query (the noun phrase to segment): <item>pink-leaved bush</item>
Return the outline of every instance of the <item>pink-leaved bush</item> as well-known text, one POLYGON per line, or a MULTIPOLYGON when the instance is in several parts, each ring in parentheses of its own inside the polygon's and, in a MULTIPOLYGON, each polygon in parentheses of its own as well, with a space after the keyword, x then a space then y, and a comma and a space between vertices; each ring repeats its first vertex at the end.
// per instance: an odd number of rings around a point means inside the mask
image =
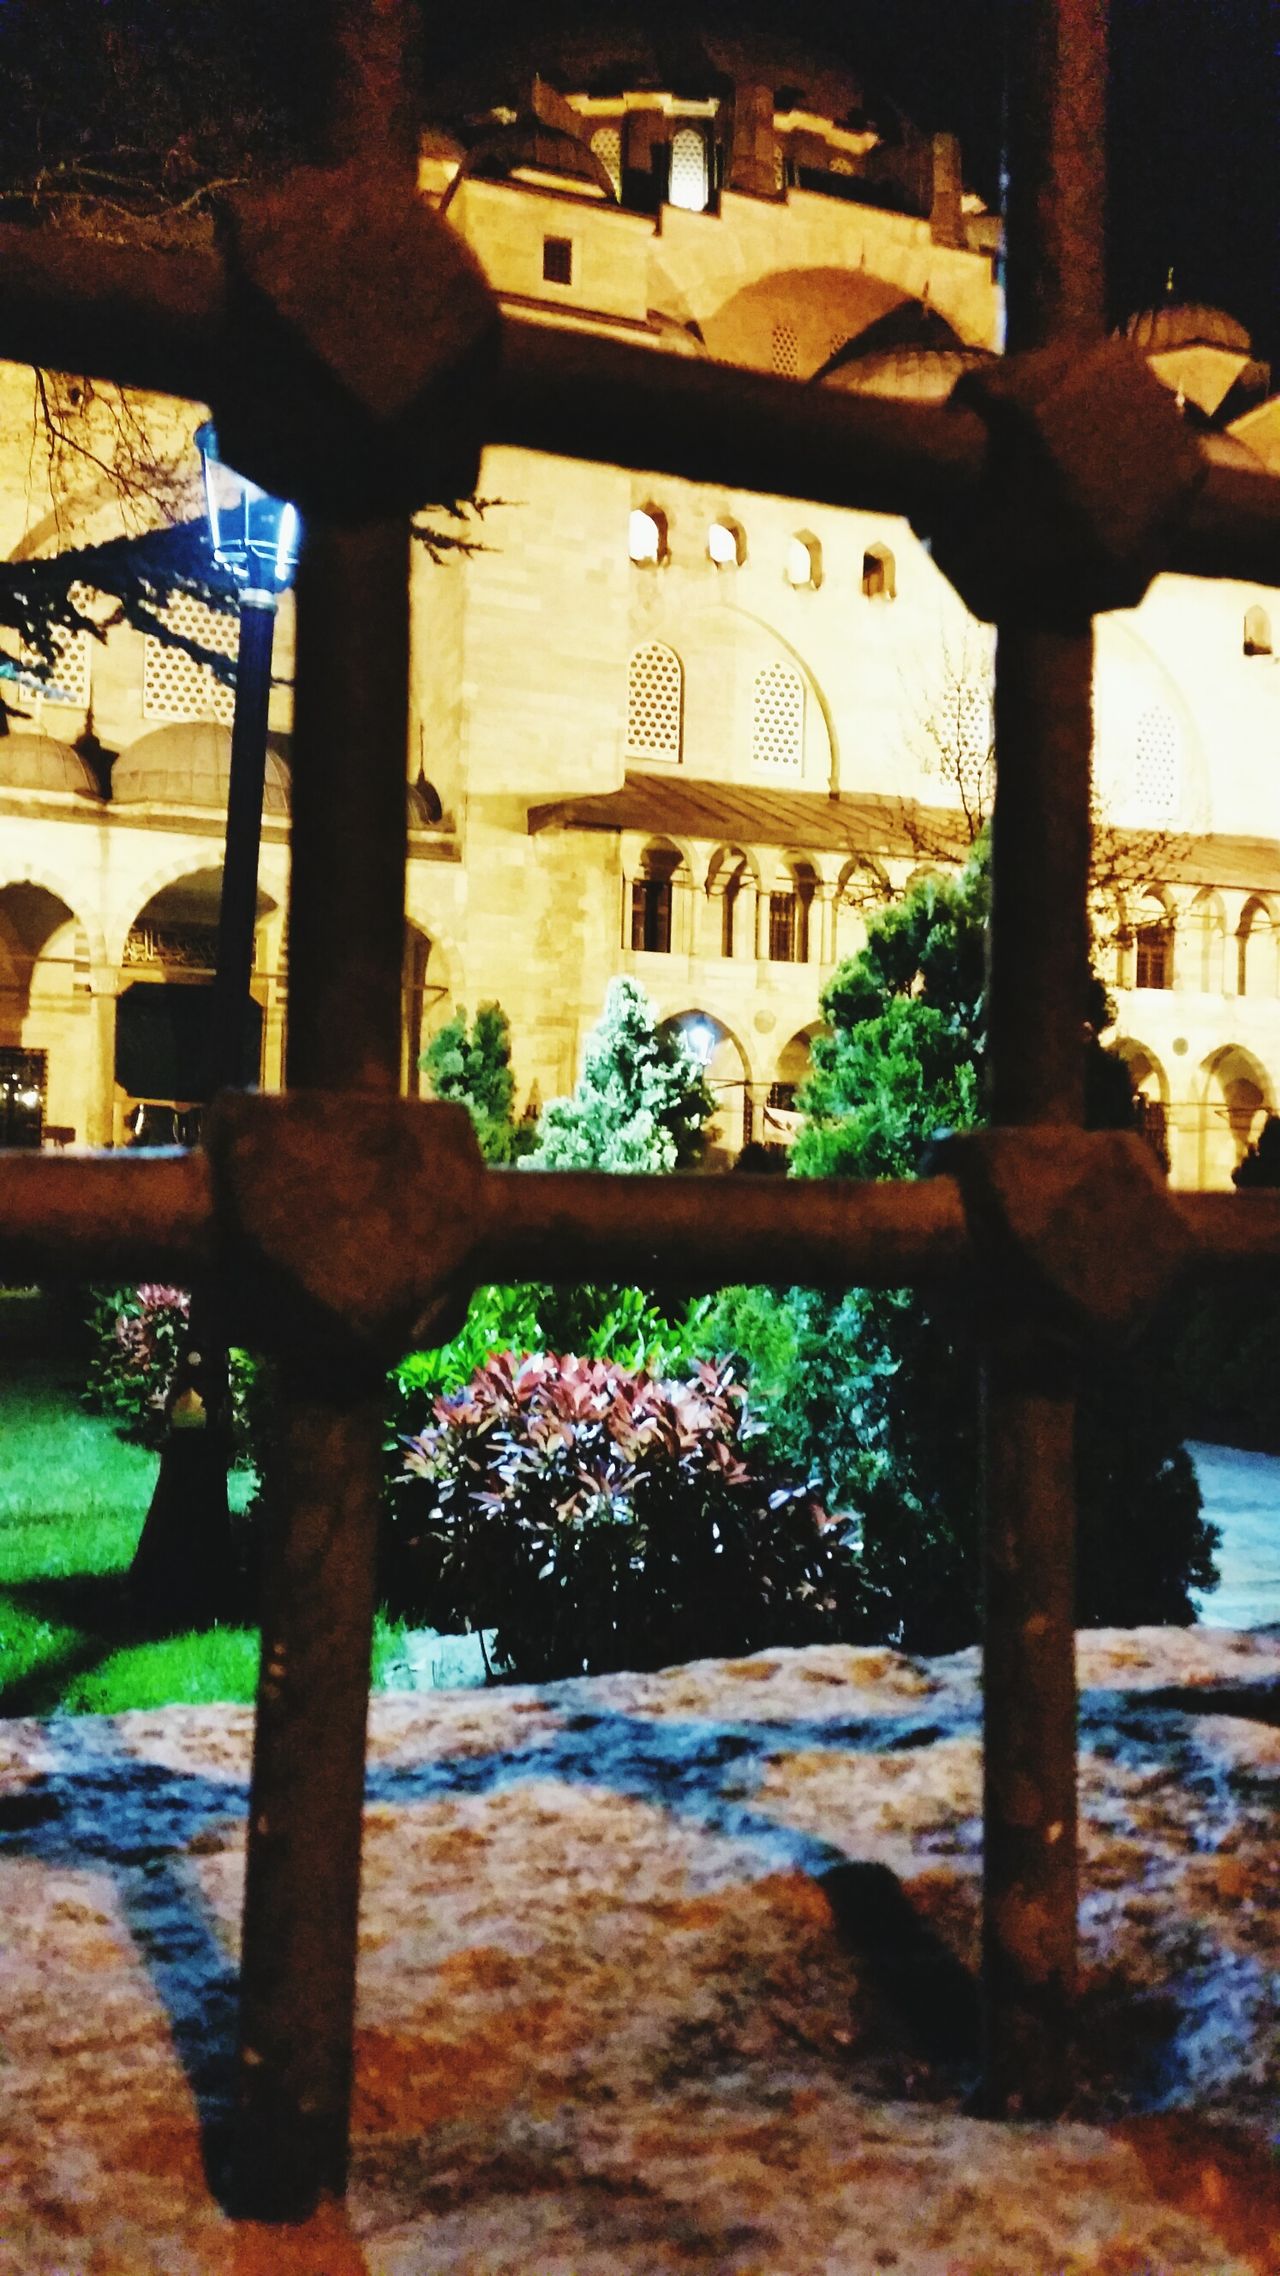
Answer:
POLYGON ((514 1675, 539 1680, 815 1641, 858 1632, 863 1599, 849 1528, 826 1518, 808 1486, 782 1482, 767 1472, 743 1391, 726 1365, 700 1364, 687 1379, 669 1381, 604 1360, 567 1356, 498 1354, 481 1366, 463 1390, 438 1400, 426 1429, 404 1442, 403 1470, 393 1489, 389 1576, 395 1606, 442 1629, 496 1630, 497 1657, 514 1675))

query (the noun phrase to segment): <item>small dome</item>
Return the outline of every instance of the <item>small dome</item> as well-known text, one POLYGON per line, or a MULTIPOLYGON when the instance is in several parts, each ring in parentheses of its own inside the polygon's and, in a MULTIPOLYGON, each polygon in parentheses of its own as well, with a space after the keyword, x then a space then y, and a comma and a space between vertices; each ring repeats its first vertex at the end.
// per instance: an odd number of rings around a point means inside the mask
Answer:
POLYGON ((532 174, 551 177, 587 193, 616 203, 613 182, 599 157, 578 135, 535 118, 524 118, 513 124, 488 128, 471 145, 462 171, 478 178, 503 180, 532 174))
POLYGON ((0 738, 0 788, 70 794, 98 799, 100 792, 90 767, 74 748, 40 733, 10 733, 0 738))
POLYGON ((946 401, 963 374, 992 360, 992 351, 974 347, 928 350, 900 346, 842 362, 834 361, 818 377, 823 385, 848 392, 896 399, 935 402, 946 401))
POLYGON ((962 350, 966 345, 949 321, 936 309, 917 299, 909 298, 899 302, 846 341, 829 359, 816 376, 822 378, 849 362, 884 355, 894 350, 937 351, 962 350))
MULTIPOLYGON (((174 724, 148 733, 121 753, 113 769, 112 798, 114 803, 157 803, 225 809, 229 790, 231 735, 226 727, 207 722, 174 724)), ((274 750, 267 749, 263 813, 283 817, 289 812, 289 784, 287 768, 274 750)))
POLYGON ((1171 301, 1131 315, 1123 329, 1126 336, 1145 354, 1154 355, 1194 346, 1214 347, 1248 357, 1252 353, 1252 340, 1246 328, 1227 312, 1206 305, 1171 301))
POLYGON ((443 806, 435 786, 420 773, 417 779, 407 786, 407 819, 410 830, 432 829, 439 826, 443 818, 443 806))

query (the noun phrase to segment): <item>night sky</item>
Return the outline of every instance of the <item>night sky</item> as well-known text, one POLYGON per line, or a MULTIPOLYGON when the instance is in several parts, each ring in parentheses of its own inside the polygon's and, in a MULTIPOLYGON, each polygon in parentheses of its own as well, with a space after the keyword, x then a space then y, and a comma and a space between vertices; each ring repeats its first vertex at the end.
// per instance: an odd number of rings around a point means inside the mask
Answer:
MULTIPOLYGON (((1112 0, 1113 110, 1110 141, 1112 314, 1115 319, 1163 297, 1170 268, 1177 297, 1223 306, 1249 326, 1261 351, 1280 367, 1280 71, 1280 0, 1112 0)), ((782 0, 704 0, 701 5, 569 0, 471 0, 465 11, 428 10, 428 47, 438 66, 455 65, 482 46, 527 45, 559 21, 595 21, 607 41, 610 24, 719 24, 740 34, 750 24, 822 47, 886 91, 924 128, 951 128, 962 136, 969 178, 994 202, 998 178, 1001 109, 1000 40, 1003 11, 997 0, 782 0)))

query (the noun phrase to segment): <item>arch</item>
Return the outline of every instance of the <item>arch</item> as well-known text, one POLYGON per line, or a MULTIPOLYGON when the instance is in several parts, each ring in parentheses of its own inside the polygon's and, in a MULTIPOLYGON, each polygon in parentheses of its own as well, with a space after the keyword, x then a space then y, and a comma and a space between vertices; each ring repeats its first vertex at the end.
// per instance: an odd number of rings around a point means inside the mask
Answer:
POLYGON ((710 187, 709 149, 706 130, 688 123, 677 127, 671 138, 668 202, 673 206, 692 212, 704 212, 709 201, 710 187))
POLYGON ((1188 913, 1186 926, 1190 951, 1188 962, 1194 985, 1203 993, 1221 994, 1225 987, 1225 960, 1226 920, 1220 894, 1206 887, 1195 896, 1188 913))
POLYGON ((635 953, 671 954, 682 928, 678 922, 678 890, 683 889, 682 898, 686 898, 691 879, 690 865, 680 847, 668 839, 651 839, 643 848, 627 891, 625 944, 635 953))
POLYGON ((747 553, 746 533, 741 523, 729 515, 717 515, 709 525, 707 535, 707 556, 716 568, 722 570, 740 567, 745 564, 747 553))
POLYGON ((620 199, 622 187, 622 135, 619 123, 608 123, 599 127, 591 137, 590 148, 603 167, 613 187, 615 198, 620 199))
MULTIPOLYGON (((160 968, 167 980, 185 972, 189 978, 211 978, 214 966, 222 882, 222 866, 193 869, 189 854, 186 861, 174 864, 161 879, 154 881, 127 927, 120 958, 122 967, 160 968)), ((281 905, 258 881, 255 928, 278 913, 281 905)))
POLYGON ((821 587, 823 576, 823 559, 821 542, 812 532, 805 530, 794 533, 789 540, 785 571, 786 581, 794 590, 816 590, 821 587))
POLYGON ((630 511, 628 527, 628 551, 631 562, 638 567, 656 567, 664 565, 670 558, 668 517, 662 508, 650 501, 630 511))
POLYGON ((805 686, 804 676, 791 665, 775 660, 755 672, 752 689, 751 755, 753 763, 772 771, 800 772, 804 766, 805 686))
POLYGON ((892 550, 882 542, 876 541, 865 548, 863 557, 861 577, 861 589, 863 597, 870 600, 890 601, 896 598, 896 562, 892 550))
POLYGON ((807 381, 830 356, 833 338, 842 341, 862 332, 869 323, 905 299, 902 288, 858 267, 815 266, 771 271, 731 290, 717 307, 698 311, 709 350, 715 359, 744 364, 766 371, 774 370, 774 326, 789 326, 795 342, 787 341, 787 375, 807 381))
POLYGON ((750 1070, 747 1055, 738 1037, 719 1017, 699 1005, 663 1019, 660 1029, 682 1031, 703 1071, 716 1103, 716 1110, 706 1126, 709 1161, 735 1155, 752 1134, 750 1070))
POLYGON ((1139 899, 1133 913, 1133 985, 1136 989, 1169 990, 1174 987, 1174 948, 1175 924, 1173 911, 1167 896, 1159 888, 1147 887, 1139 899))
POLYGON ((705 888, 708 900, 719 905, 719 920, 715 941, 708 944, 709 952, 730 959, 742 948, 744 913, 749 924, 751 911, 743 912, 741 897, 744 889, 752 884, 759 893, 760 881, 758 866, 749 854, 738 846, 721 845, 713 852, 708 868, 705 888))
POLYGON ((767 956, 769 961, 777 963, 805 963, 809 961, 811 948, 811 911, 818 884, 817 871, 806 857, 785 857, 779 866, 777 883, 767 898, 767 956))
POLYGON ((682 755, 684 673, 680 658, 671 647, 660 641, 646 641, 633 651, 628 663, 626 745, 627 757, 679 763, 682 755))
POLYGON ((1271 623, 1267 610, 1259 604, 1255 604, 1246 609, 1243 626, 1243 654, 1247 657, 1269 657, 1273 653, 1271 623))
POLYGON ((0 1044, 10 1051, 31 1047, 48 1039, 30 1032, 33 1016, 38 1026, 41 1013, 55 1015, 68 1007, 79 979, 87 987, 89 972, 89 939, 70 902, 60 892, 32 879, 12 881, 0 888, 0 1044))
POLYGON ((1277 929, 1273 912, 1265 900, 1257 894, 1248 897, 1243 907, 1236 933, 1236 990, 1238 995, 1274 999, 1278 991, 1277 929))
POLYGON ((447 967, 439 944, 413 916, 406 916, 402 976, 402 1088, 408 1096, 421 1096, 421 1059, 433 1033, 447 1015, 452 993, 447 967))
POLYGON ((1238 1044, 1227 1044, 1203 1061, 1200 1072, 1199 1184, 1215 1188, 1230 1188, 1233 1172, 1257 1136, 1265 1117, 1274 1110, 1274 1090, 1265 1068, 1253 1054, 1238 1044))
POLYGON ((1154 1053, 1144 1044, 1133 1038, 1120 1036, 1114 1044, 1115 1054, 1126 1064, 1133 1088, 1135 1123, 1138 1132, 1151 1146, 1167 1173, 1170 1166, 1170 1087, 1165 1069, 1154 1053))

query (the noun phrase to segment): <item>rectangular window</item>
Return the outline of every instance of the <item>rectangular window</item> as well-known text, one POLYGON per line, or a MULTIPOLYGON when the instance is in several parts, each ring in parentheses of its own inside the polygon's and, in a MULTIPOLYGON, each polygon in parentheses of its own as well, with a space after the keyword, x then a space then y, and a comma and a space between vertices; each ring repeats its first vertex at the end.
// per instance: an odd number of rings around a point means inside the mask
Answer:
POLYGON ((769 897, 769 957, 771 961, 794 962, 799 958, 799 908, 797 895, 792 892, 774 892, 769 897))
POLYGON ((1165 927, 1157 925, 1139 927, 1136 938, 1136 963, 1135 986, 1141 989, 1167 989, 1171 986, 1170 971, 1169 936, 1165 927))
POLYGON ((567 286, 573 282, 573 246, 571 240, 560 237, 543 237, 543 277, 545 281, 567 286))
POLYGON ((634 880, 631 891, 631 950, 653 953, 669 953, 671 948, 672 910, 672 888, 670 880, 657 878, 634 880))

